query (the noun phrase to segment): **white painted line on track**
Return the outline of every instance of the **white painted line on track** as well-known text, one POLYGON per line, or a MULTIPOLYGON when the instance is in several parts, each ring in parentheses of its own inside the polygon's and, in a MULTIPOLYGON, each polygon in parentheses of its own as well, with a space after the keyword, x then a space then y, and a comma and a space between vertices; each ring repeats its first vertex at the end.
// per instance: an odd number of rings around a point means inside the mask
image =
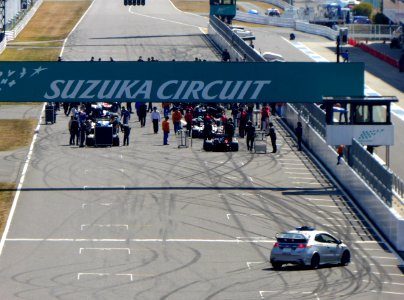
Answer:
POLYGON ((294 163, 280 162, 281 165, 291 165, 300 166, 304 166, 304 164, 302 163, 294 163))
POLYGON ((74 238, 9 238, 5 240, 12 242, 140 242, 138 243, 146 242, 158 242, 156 243, 166 242, 201 243, 273 243, 277 240, 270 240, 263 237, 256 237, 259 239, 253 239, 250 237, 246 237, 243 239, 181 239, 159 239, 161 238, 153 239, 98 239, 74 238))
POLYGON ((334 202, 334 200, 329 198, 328 199, 314 198, 304 198, 304 200, 313 201, 323 201, 330 202, 334 202))
POLYGON ((67 40, 69 39, 71 35, 76 29, 81 22, 85 17, 88 12, 89 12, 93 5, 96 1, 97 0, 93 0, 89 7, 87 9, 76 24, 65 39, 62 46, 61 51, 59 55, 61 58, 63 55, 63 54, 67 40))
MULTIPOLYGON (((285 172, 285 174, 301 175, 312 175, 312 173, 304 172, 298 173, 300 172, 285 172)), ((315 178, 314 176, 311 178, 315 178)))
POLYGON ((251 214, 235 213, 227 213, 226 216, 229 221, 231 215, 232 216, 248 216, 246 217, 251 216, 265 216, 265 214, 251 214))
POLYGON ((83 251, 92 251, 90 250, 99 251, 124 251, 129 253, 127 254, 131 254, 131 252, 130 248, 79 248, 79 254, 82 254, 83 251))
MULTIPOLYGON (((384 281, 386 282, 378 282, 378 284, 382 283, 383 284, 388 284, 395 285, 404 286, 404 283, 400 283, 392 282, 384 281)), ((361 280, 364 282, 371 282, 368 280, 361 280)))
POLYGON ((92 226, 97 227, 103 228, 104 227, 108 228, 113 227, 124 227, 127 231, 128 229, 128 225, 126 224, 80 224, 82 225, 80 227, 82 232, 84 228, 92 226))
POLYGON ((380 290, 382 291, 372 290, 370 290, 370 292, 377 293, 387 294, 400 295, 404 295, 404 293, 394 292, 384 291, 380 290))
POLYGON ((197 28, 198 28, 199 30, 200 26, 185 23, 173 20, 171 20, 163 18, 152 16, 135 12, 131 11, 132 6, 130 6, 129 9, 129 11, 131 14, 139 16, 156 20, 160 21, 167 22, 179 25, 183 25, 185 26, 197 28))
POLYGON ((113 205, 115 203, 83 203, 82 205, 82 209, 83 209, 90 205, 96 205, 108 207, 113 205))
POLYGON ((124 274, 120 273, 116 274, 106 273, 78 273, 77 276, 77 280, 80 280, 80 277, 85 276, 118 276, 128 276, 130 279, 130 281, 133 281, 133 274, 124 274))
POLYGON ((317 300, 321 300, 320 299, 316 293, 313 294, 313 292, 306 291, 300 292, 302 291, 293 291, 275 290, 267 290, 263 291, 259 291, 259 292, 261 299, 265 299, 264 293, 280 293, 283 295, 292 295, 303 294, 308 295, 306 294, 311 294, 315 295, 317 300))
POLYGON ((108 276, 111 274, 109 273, 78 273, 77 276, 77 280, 80 280, 80 277, 83 276, 87 275, 90 276, 108 276))
POLYGON ((256 264, 263 264, 267 262, 246 262, 248 269, 251 269, 251 265, 256 264))
POLYGON ((7 220, 2 236, 0 243, 0 256, 1 256, 4 246, 11 224, 15 211, 21 191, 25 178, 26 173, 31 159, 35 143, 37 139, 39 132, 42 116, 44 112, 45 108, 45 104, 44 104, 41 111, 38 122, 37 126, 35 129, 31 144, 27 155, 21 175, 19 183, 17 187, 16 191, 10 211, 7 220))
MULTIPOLYGON (((372 270, 371 274, 379 275, 394 276, 404 277, 404 275, 403 274, 393 273, 387 273, 373 272, 372 270)), ((362 271, 353 270, 355 271, 351 271, 354 273, 357 273, 362 271)))
POLYGON ((376 256, 371 256, 371 258, 376 259, 382 259, 393 260, 397 260, 397 258, 395 257, 390 257, 376 256))
POLYGON ((330 205, 314 204, 305 204, 306 206, 317 207, 325 207, 332 208, 336 208, 339 206, 335 205, 330 205))
POLYGON ((293 184, 298 184, 313 185, 321 185, 324 183, 314 182, 290 182, 293 184))
MULTIPOLYGON (((310 180, 316 180, 316 178, 312 177, 305 177, 301 176, 299 177, 287 177, 290 179, 298 179, 307 180, 305 179, 310 180)), ((294 175, 296 175, 295 173, 294 175)))

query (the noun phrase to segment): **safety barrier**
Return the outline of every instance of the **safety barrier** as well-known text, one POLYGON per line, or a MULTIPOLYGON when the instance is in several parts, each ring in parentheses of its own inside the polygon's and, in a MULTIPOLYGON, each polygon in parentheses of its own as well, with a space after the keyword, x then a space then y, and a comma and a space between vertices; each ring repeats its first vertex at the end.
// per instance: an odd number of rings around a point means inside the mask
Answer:
POLYGON ((188 148, 189 146, 189 132, 190 131, 181 129, 182 130, 177 131, 177 136, 178 148, 188 148))
POLYGON ((371 55, 376 57, 397 68, 399 67, 399 64, 397 60, 391 57, 372 48, 364 43, 361 43, 354 39, 350 38, 348 41, 349 44, 355 47, 361 48, 364 51, 370 54, 371 55))
POLYGON ((258 1, 266 3, 271 4, 280 8, 284 10, 290 9, 294 9, 294 7, 285 1, 281 0, 260 0, 258 1))
POLYGON ((221 50, 226 49, 230 52, 230 56, 232 57, 232 60, 259 61, 265 61, 258 51, 246 44, 244 40, 231 30, 226 24, 222 22, 215 16, 211 16, 208 29, 208 33, 210 38, 221 50))
MULTIPOLYGON (((373 157, 360 143, 354 141, 348 152, 348 160, 349 164, 374 190, 387 205, 391 207, 392 201, 393 177, 393 173, 380 164, 378 160, 373 157)), ((324 139, 326 138, 325 112, 315 104, 305 103, 306 104, 292 103, 294 104, 287 104, 292 107, 306 123, 324 139)))
POLYGON ((393 191, 396 192, 398 197, 402 199, 404 198, 404 181, 399 177, 395 174, 393 172, 393 191))
POLYGON ((390 208, 392 204, 393 173, 380 164, 361 144, 354 139, 352 145, 349 149, 348 158, 349 165, 363 178, 384 201, 390 208))
POLYGON ((337 158, 337 154, 335 150, 332 146, 327 145, 323 137, 304 119, 299 115, 299 111, 295 109, 291 104, 286 104, 284 114, 284 119, 289 127, 294 128, 299 120, 303 126, 303 139, 304 143, 321 162, 335 179, 337 179, 347 192, 351 195, 355 202, 366 214, 371 220, 375 220, 375 224, 382 233, 397 250, 404 251, 404 236, 402 233, 404 229, 404 219, 387 206, 358 173, 351 168, 346 161, 342 160, 340 165, 336 166, 337 158))
POLYGON ((369 24, 347 24, 343 26, 348 28, 348 37, 358 40, 389 40, 393 38, 393 32, 400 26, 396 25, 391 25, 369 24))
POLYGON ((294 19, 292 18, 274 17, 258 15, 248 14, 250 13, 237 12, 237 16, 233 19, 240 21, 252 23, 268 25, 280 27, 294 28, 296 30, 326 37, 332 40, 336 40, 336 36, 338 35, 338 31, 332 29, 326 26, 311 24, 306 21, 294 19))
POLYGON ((31 19, 38 9, 43 2, 43 0, 37 0, 30 10, 25 15, 12 30, 8 31, 6 31, 6 39, 7 41, 14 40, 18 35, 25 27, 31 19))

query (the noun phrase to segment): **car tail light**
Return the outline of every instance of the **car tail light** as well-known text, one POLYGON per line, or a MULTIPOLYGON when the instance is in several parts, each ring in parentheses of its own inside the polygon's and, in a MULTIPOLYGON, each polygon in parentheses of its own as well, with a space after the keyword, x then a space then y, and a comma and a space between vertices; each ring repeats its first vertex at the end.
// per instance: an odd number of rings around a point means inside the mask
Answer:
POLYGON ((273 247, 279 247, 280 246, 279 243, 275 243, 273 247))
POLYGON ((311 247, 306 245, 308 244, 298 244, 297 248, 300 249, 306 248, 310 248, 311 247))

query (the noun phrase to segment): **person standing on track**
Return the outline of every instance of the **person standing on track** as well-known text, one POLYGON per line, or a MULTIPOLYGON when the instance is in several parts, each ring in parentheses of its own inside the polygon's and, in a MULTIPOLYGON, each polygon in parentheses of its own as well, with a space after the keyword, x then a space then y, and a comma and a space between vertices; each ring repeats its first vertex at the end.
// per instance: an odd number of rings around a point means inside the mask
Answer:
POLYGON ((181 128, 181 123, 182 115, 180 111, 176 108, 173 109, 172 117, 173 127, 174 125, 174 129, 175 135, 181 128))
POLYGON ((151 118, 153 125, 154 134, 157 134, 158 132, 159 123, 161 120, 160 112, 157 109, 157 107, 153 107, 153 112, 151 114, 151 118))
POLYGON ((162 128, 164 136, 163 139, 163 145, 169 145, 168 143, 168 139, 170 130, 169 117, 167 116, 165 116, 165 120, 162 123, 162 128))
POLYGON ((276 138, 276 134, 274 126, 272 122, 270 122, 269 125, 269 133, 267 135, 271 136, 270 137, 273 150, 272 153, 276 153, 277 151, 276 138))
POLYGON ((251 123, 253 122, 249 120, 247 123, 245 130, 246 134, 246 139, 247 149, 248 151, 252 151, 253 150, 253 146, 255 137, 255 126, 251 123))
POLYGON ((303 123, 299 122, 298 121, 297 126, 295 130, 296 138, 297 136, 298 151, 301 151, 302 149, 301 145, 302 143, 302 135, 303 133, 302 124, 303 123))

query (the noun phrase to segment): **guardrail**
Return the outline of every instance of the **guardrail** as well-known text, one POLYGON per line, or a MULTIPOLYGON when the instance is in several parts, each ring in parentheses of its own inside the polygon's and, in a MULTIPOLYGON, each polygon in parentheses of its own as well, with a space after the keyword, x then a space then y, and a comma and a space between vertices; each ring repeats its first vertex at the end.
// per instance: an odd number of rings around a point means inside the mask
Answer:
MULTIPOLYGON (((33 6, 18 23, 13 29, 13 30, 6 31, 6 39, 7 41, 14 40, 18 35, 25 27, 31 19, 36 12, 37 10, 43 2, 43 0, 37 0, 33 6)), ((2 51, 1 48, 0 51, 2 51)))
POLYGON ((326 37, 332 40, 336 40, 336 36, 338 35, 338 31, 332 29, 326 26, 311 24, 306 21, 299 20, 291 18, 276 17, 257 15, 242 12, 238 12, 234 19, 238 21, 253 23, 258 24, 268 25, 280 27, 294 28, 296 30, 304 32, 318 35, 326 37))
MULTIPOLYGON (((221 37, 225 39, 228 44, 240 55, 240 59, 248 61, 265 61, 265 59, 261 56, 259 52, 251 47, 245 43, 245 41, 241 38, 229 28, 226 24, 221 21, 215 16, 211 16, 209 24, 212 29, 218 33, 221 37)), ((212 38, 216 44, 220 43, 213 34, 212 38)), ((208 33, 211 35, 211 32, 208 33)), ((211 30, 211 28, 208 29, 211 30)))
POLYGON ((404 181, 399 177, 395 174, 393 172, 393 189, 401 199, 400 198, 401 202, 404 196, 404 181))
MULTIPOLYGON (((360 175, 362 179, 368 183, 385 203, 391 208, 392 202, 393 178, 393 173, 380 164, 361 144, 354 140, 352 145, 347 152, 349 165, 360 175)), ((288 105, 298 112, 299 116, 310 126, 325 140, 326 134, 325 112, 321 108, 314 104, 307 103, 303 104, 295 103, 288 105)), ((402 184, 400 188, 404 188, 402 184)))
POLYGON ((261 2, 267 3, 279 7, 284 10, 289 9, 294 9, 294 6, 293 6, 286 2, 282 0, 258 0, 261 2))
POLYGON ((343 26, 348 28, 348 37, 359 40, 390 40, 393 36, 393 31, 400 27, 397 25, 390 25, 368 24, 347 24, 343 26))

